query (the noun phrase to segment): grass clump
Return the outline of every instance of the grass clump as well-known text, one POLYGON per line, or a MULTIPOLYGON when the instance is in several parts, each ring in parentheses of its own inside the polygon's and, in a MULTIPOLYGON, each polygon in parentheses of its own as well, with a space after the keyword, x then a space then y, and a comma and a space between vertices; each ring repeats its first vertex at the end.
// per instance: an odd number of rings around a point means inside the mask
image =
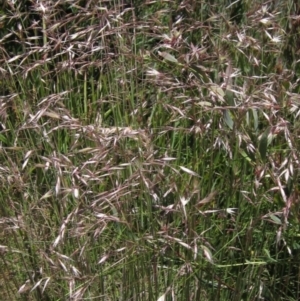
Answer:
POLYGON ((191 1, 153 2, 93 1, 74 1, 63 2, 7 1, 0 10, 1 71, 0 84, 0 142, 0 218, 1 290, 9 300, 289 300, 299 300, 298 137, 299 94, 298 87, 298 6, 292 2, 272 4, 259 1, 205 2, 196 5, 191 1))

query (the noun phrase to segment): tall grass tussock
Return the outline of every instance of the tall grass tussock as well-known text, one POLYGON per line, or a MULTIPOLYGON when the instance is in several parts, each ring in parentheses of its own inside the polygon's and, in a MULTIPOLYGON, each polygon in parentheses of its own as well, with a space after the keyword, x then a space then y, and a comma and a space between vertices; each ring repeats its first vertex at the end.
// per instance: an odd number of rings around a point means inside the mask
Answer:
POLYGON ((300 7, 296 1, 190 1, 124 1, 83 1, 5 0, 0 7, 0 289, 2 300, 101 300, 105 301, 228 300, 300 300, 299 185, 299 126, 300 104, 299 83, 300 7))

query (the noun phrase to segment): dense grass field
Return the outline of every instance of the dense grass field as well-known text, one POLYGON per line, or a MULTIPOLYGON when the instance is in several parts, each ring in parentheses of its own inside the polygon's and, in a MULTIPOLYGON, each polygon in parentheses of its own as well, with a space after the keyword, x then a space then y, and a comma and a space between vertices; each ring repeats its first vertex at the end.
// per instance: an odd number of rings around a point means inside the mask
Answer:
POLYGON ((6 0, 0 6, 0 293, 2 300, 37 300, 54 301, 73 300, 163 301, 212 300, 237 301, 264 300, 300 300, 299 157, 300 96, 299 92, 300 58, 300 5, 295 1, 261 1, 257 0, 219 1, 93 1, 16 1, 6 0))

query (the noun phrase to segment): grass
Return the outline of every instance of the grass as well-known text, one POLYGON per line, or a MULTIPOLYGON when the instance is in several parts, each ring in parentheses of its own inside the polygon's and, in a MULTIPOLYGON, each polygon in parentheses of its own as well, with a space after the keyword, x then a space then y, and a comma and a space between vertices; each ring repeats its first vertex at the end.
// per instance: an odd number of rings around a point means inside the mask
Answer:
POLYGON ((299 155, 298 134, 299 98, 298 77, 299 7, 291 1, 276 4, 260 1, 237 1, 228 5, 226 1, 202 2, 196 5, 191 1, 137 1, 126 3, 120 0, 83 3, 75 0, 67 2, 6 2, 0 9, 0 42, 1 46, 0 91, 0 163, 0 287, 7 300, 19 300, 299 300, 299 199, 298 177, 299 155))

